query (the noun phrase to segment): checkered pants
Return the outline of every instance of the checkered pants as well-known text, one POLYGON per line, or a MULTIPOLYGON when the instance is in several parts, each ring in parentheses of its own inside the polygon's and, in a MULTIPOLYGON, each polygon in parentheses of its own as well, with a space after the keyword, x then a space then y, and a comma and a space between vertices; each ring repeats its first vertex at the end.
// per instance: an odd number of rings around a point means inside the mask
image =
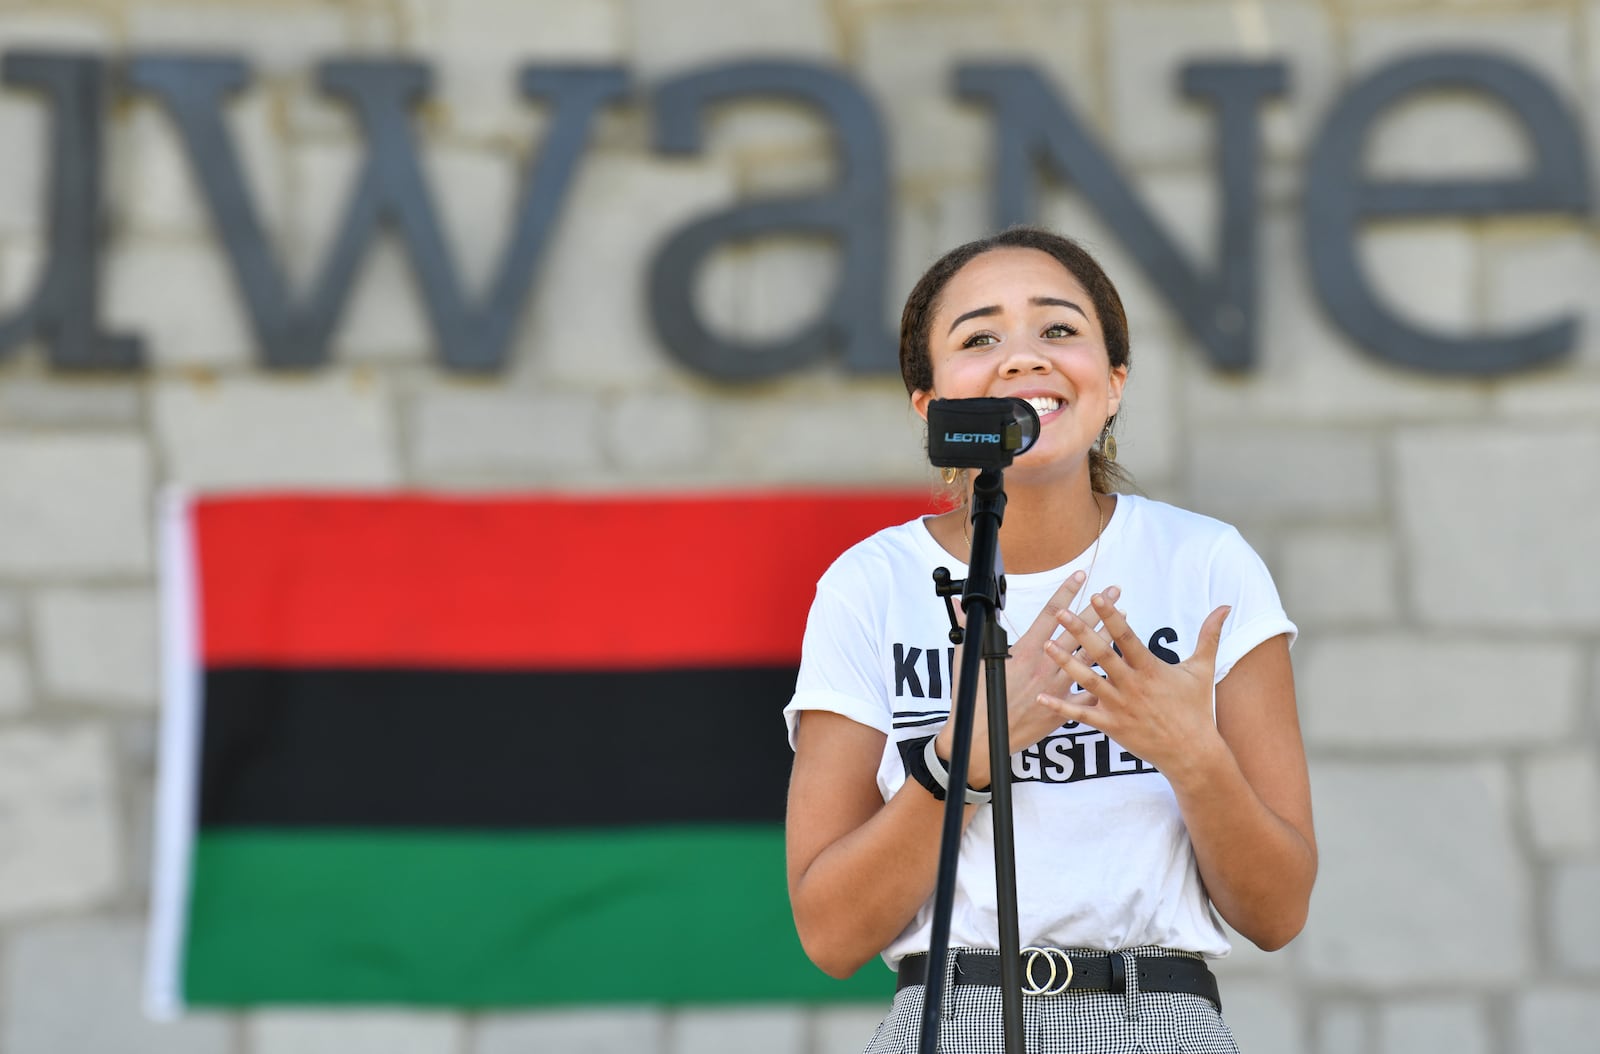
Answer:
MULTIPOLYGON (((1155 947, 1126 948, 1126 993, 1071 991, 1055 996, 1023 996, 1024 1045, 1028 1054, 1239 1054, 1231 1032, 1212 1002, 1198 995, 1139 991, 1133 956, 1189 954, 1155 947)), ((1000 988, 975 984, 952 985, 946 973, 938 1049, 943 1054, 1005 1054, 1000 988)), ((913 1054, 917 1051, 925 989, 918 984, 899 991, 890 1012, 866 1049, 866 1054, 913 1054)))

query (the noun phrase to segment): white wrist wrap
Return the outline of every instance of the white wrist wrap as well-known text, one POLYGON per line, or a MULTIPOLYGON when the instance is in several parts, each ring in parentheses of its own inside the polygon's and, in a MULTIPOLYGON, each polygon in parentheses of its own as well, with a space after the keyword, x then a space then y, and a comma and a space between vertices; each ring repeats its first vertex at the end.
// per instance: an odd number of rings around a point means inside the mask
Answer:
MULTIPOLYGON (((924 760, 928 771, 939 785, 949 792, 949 774, 944 764, 937 755, 935 749, 936 737, 929 739, 924 750, 924 760)), ((985 804, 992 800, 992 791, 980 791, 966 786, 963 800, 967 804, 985 804)))

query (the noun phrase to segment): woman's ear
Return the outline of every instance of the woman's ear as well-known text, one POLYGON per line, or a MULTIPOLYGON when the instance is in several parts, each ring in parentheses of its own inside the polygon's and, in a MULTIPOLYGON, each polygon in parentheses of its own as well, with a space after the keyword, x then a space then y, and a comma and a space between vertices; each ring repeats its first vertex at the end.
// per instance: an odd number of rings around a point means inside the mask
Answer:
POLYGON ((1109 377, 1108 405, 1109 409, 1108 417, 1113 416, 1118 412, 1123 391, 1129 372, 1129 367, 1126 363, 1112 367, 1109 377))
POLYGON ((928 415, 928 404, 937 397, 933 391, 919 389, 911 394, 911 406, 925 422, 928 415))

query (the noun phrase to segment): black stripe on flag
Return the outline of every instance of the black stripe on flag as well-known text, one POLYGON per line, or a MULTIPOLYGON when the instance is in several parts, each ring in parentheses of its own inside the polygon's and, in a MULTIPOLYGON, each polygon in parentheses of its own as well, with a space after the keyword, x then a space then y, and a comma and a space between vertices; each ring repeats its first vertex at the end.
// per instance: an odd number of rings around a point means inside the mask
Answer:
POLYGON ((232 668, 206 672, 200 798, 201 826, 559 828, 661 824, 782 822, 791 759, 780 712, 793 690, 796 670, 790 667, 640 672, 542 672, 232 668))

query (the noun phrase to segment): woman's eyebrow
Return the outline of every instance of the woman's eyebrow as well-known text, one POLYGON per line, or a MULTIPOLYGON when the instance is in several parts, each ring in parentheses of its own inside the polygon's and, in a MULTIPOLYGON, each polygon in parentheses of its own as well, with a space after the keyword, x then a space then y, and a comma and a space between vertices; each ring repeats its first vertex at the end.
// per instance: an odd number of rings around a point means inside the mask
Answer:
POLYGON ((954 319, 946 335, 953 332, 955 328, 963 322, 976 317, 985 317, 999 313, 1001 309, 998 304, 974 309, 963 314, 954 319))
POLYGON ((1051 297, 1034 297, 1029 301, 1036 306, 1060 306, 1074 310, 1087 320, 1088 316, 1084 309, 1076 303, 1068 300, 1051 297))
MULTIPOLYGON (((1077 312, 1087 320, 1087 312, 1079 305, 1072 301, 1054 297, 1037 296, 1030 298, 1030 303, 1036 306, 1059 306, 1068 308, 1077 312)), ((985 317, 1000 313, 1001 309, 999 305, 990 305, 971 310, 960 315, 951 322, 947 335, 963 322, 978 317, 985 317)))

